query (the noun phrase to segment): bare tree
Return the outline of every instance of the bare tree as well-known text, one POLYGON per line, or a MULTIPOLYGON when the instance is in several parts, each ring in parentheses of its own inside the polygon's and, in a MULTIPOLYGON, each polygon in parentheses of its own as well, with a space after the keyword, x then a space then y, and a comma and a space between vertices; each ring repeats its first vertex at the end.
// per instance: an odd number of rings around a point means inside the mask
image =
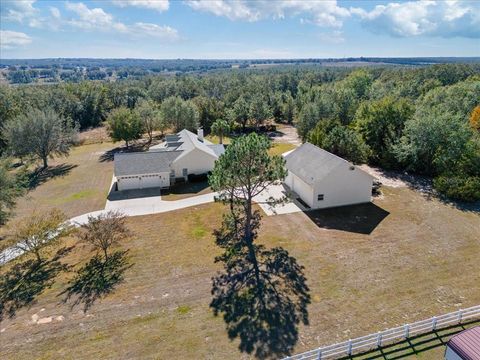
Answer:
POLYGON ((122 214, 116 211, 109 211, 109 212, 96 216, 88 216, 88 223, 82 225, 81 227, 82 231, 77 234, 80 240, 92 245, 96 249, 103 252, 105 259, 105 261, 108 260, 108 250, 113 246, 117 244, 121 241, 131 237, 131 233, 125 223, 126 217, 122 214))
POLYGON ((72 226, 66 223, 66 217, 59 209, 55 209, 45 214, 40 214, 34 213, 20 224, 14 236, 16 243, 16 248, 23 252, 33 252, 35 255, 39 263, 42 261, 41 250, 46 247, 53 244, 57 241, 71 233, 72 229, 72 226))

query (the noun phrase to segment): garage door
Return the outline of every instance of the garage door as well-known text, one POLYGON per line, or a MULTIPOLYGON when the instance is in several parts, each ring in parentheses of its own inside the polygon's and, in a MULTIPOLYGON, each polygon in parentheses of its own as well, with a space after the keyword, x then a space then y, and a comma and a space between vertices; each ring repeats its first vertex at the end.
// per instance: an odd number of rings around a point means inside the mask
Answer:
POLYGON ((129 176, 131 177, 124 177, 120 178, 117 180, 118 184, 118 190, 120 191, 134 189, 139 189, 140 187, 140 181, 138 177, 134 176, 129 176))
POLYGON ((170 181, 169 177, 169 173, 163 173, 165 174, 147 175, 137 176, 123 177, 118 180, 118 190, 121 191, 126 190, 147 188, 158 187, 169 187, 170 181))

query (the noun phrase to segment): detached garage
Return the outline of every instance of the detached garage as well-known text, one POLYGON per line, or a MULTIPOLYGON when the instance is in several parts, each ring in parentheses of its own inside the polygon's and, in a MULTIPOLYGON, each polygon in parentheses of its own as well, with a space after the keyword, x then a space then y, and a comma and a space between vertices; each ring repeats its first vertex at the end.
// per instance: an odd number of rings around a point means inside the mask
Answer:
POLYGON ((373 176, 360 169, 344 159, 337 156, 314 145, 309 143, 305 143, 293 151, 285 155, 286 165, 288 172, 285 183, 293 192, 297 193, 303 202, 313 209, 325 208, 357 204, 370 202, 371 198, 373 181, 373 176))
POLYGON ((115 154, 115 175, 117 179, 117 186, 119 191, 135 189, 153 188, 155 187, 166 188, 170 186, 170 165, 173 160, 180 155, 180 152, 172 151, 162 153, 160 157, 156 152, 136 153, 125 153, 115 154))

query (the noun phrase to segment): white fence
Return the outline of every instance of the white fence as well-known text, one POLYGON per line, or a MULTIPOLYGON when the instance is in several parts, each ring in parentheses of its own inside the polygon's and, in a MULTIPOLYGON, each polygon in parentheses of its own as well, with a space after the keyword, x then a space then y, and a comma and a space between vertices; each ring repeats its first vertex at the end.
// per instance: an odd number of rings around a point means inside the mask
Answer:
POLYGON ((450 326, 467 322, 480 318, 480 305, 469 308, 460 310, 455 312, 439 316, 383 331, 343 342, 319 348, 289 357, 285 358, 291 360, 297 359, 308 360, 313 360, 336 359, 354 354, 358 354, 379 348, 385 345, 390 344, 407 339, 414 336, 423 334, 450 326))

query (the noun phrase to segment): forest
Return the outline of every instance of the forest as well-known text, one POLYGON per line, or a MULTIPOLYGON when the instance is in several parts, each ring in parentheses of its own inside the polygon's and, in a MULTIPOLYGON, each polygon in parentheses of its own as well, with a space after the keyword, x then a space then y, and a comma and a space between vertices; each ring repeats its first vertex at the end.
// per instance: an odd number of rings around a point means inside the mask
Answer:
POLYGON ((45 167, 49 156, 67 154, 77 131, 107 125, 114 140, 124 140, 127 144, 147 133, 151 139, 153 131, 173 131, 183 128, 194 129, 201 125, 207 133, 219 119, 227 131, 237 134, 253 131, 261 131, 276 123, 294 124, 303 141, 308 141, 355 163, 366 163, 386 169, 406 171, 431 177, 435 188, 443 196, 454 200, 475 201, 480 200, 480 64, 462 64, 454 63, 415 67, 393 66, 345 67, 282 66, 265 69, 232 69, 190 74, 162 75, 147 75, 134 79, 127 78, 114 82, 93 80, 45 85, 0 85, 0 149, 3 159, 0 169, 1 199, 12 198, 17 191, 6 184, 20 184, 11 170, 13 158, 42 160, 45 167), (38 138, 45 133, 50 138, 43 142, 38 138))

